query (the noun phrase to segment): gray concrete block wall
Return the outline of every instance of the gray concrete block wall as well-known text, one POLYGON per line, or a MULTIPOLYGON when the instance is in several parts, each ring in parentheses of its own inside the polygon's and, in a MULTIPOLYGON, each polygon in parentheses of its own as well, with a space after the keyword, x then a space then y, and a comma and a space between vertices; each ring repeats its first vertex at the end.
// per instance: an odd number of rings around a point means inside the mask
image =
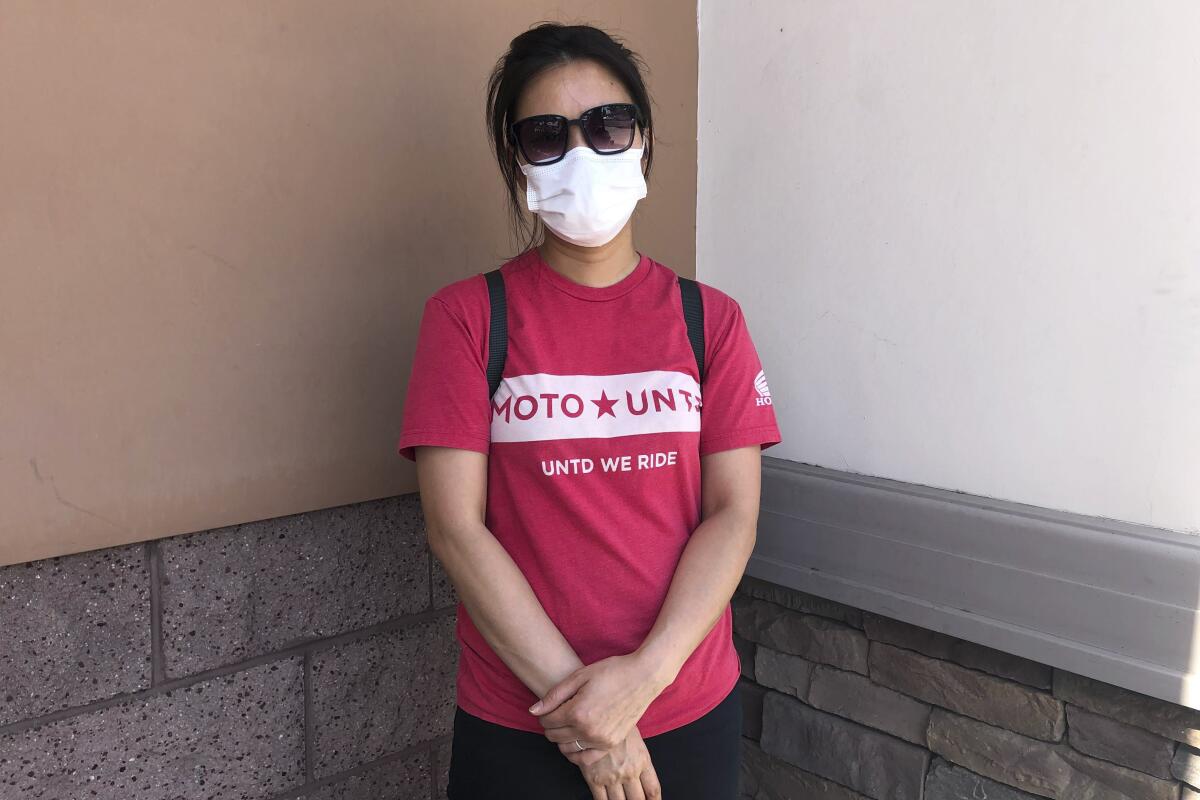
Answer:
POLYGON ((733 598, 735 643, 741 660, 744 715, 741 796, 747 800, 982 800, 1121 800, 1196 800, 1200 793, 1200 712, 987 648, 745 576, 733 598))
POLYGON ((0 568, 0 800, 244 798, 334 800, 421 800, 444 798, 457 671, 453 587, 428 548, 417 494, 391 498, 0 568))
MULTIPOLYGON (((445 798, 455 692, 454 590, 426 543, 419 498, 415 494, 0 568, 0 800, 253 798, 331 800, 445 798)), ((741 794, 754 800, 1033 800, 1042 796, 1062 800, 1197 800, 1200 796, 1200 713, 948 636, 746 576, 734 598, 735 643, 742 661, 744 724, 741 794)))

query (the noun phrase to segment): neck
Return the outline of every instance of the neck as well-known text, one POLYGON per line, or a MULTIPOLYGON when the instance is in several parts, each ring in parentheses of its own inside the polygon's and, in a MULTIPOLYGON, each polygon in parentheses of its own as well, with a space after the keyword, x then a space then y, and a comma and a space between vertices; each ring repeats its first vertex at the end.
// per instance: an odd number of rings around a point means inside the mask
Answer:
POLYGON ((548 230, 543 243, 538 248, 541 258, 554 270, 575 282, 587 286, 602 287, 614 284, 632 272, 640 262, 641 257, 633 245, 630 226, 627 225, 614 239, 603 245, 595 247, 582 247, 561 239, 548 230))

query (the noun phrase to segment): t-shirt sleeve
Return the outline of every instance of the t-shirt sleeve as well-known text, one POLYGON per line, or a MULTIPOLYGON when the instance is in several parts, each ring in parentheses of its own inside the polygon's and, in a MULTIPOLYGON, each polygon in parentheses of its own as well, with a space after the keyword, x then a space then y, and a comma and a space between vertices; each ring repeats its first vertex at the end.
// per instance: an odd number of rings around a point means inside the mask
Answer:
POLYGON ((402 415, 401 433, 397 445, 398 454, 415 462, 415 447, 419 445, 443 446, 472 450, 487 454, 490 450, 490 401, 485 361, 485 349, 463 321, 443 300, 433 294, 425 303, 419 328, 418 338, 402 415))
MULTIPOLYGON (((721 296, 722 303, 712 304, 724 310, 724 319, 714 320, 715 337, 711 346, 707 346, 706 374, 701 388, 701 430, 699 444, 700 455, 757 444, 764 450, 782 441, 764 370, 746 324, 740 305, 731 297, 721 296)), ((706 327, 709 312, 706 307, 706 327)))

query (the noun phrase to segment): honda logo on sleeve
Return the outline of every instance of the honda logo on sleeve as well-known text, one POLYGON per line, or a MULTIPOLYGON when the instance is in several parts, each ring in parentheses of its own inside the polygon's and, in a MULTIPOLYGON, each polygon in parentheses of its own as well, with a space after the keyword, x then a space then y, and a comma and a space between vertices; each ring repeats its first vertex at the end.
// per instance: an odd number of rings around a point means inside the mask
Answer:
POLYGON ((757 393, 756 401, 756 405, 772 405, 772 400, 764 371, 760 369, 753 381, 754 388, 757 393))

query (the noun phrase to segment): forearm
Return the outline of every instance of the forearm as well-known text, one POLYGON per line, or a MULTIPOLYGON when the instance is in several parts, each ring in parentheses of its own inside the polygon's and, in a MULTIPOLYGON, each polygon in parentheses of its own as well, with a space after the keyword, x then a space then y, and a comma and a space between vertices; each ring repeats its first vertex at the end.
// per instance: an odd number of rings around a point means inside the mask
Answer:
POLYGON ((545 612, 527 580, 508 553, 486 526, 478 523, 430 535, 430 546, 452 582, 472 621, 494 651, 523 683, 536 695, 543 696, 549 689, 584 664, 545 612))
POLYGON ((683 664, 721 617, 743 575, 755 541, 755 522, 733 506, 709 516, 694 530, 677 566, 668 593, 654 625, 636 652, 659 677, 659 682, 665 687, 674 681, 683 664))

